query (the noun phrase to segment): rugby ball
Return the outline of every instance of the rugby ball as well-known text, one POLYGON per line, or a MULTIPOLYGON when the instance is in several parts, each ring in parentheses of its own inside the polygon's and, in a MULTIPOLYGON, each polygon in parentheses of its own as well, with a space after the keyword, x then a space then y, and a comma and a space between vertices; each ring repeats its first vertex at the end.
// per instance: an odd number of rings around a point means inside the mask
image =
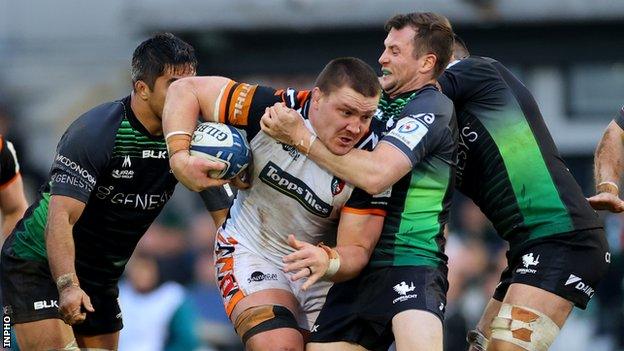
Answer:
POLYGON ((194 132, 191 142, 190 150, 190 154, 207 159, 212 161, 225 163, 226 167, 220 171, 212 171, 208 173, 211 178, 222 179, 229 179, 233 178, 246 169, 250 164, 252 160, 252 154, 249 145, 243 132, 231 126, 219 123, 205 122, 199 125, 194 132))

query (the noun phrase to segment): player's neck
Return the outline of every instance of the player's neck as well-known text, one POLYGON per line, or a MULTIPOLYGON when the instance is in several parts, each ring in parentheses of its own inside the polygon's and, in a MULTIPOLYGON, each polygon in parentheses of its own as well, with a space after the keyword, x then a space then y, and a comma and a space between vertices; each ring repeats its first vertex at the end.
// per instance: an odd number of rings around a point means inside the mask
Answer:
POLYGON ((149 133, 154 136, 159 136, 163 134, 162 127, 162 122, 160 118, 156 116, 146 101, 142 100, 136 96, 134 92, 132 92, 131 97, 131 108, 135 115, 138 120, 149 133))
POLYGON ((435 84, 437 80, 431 77, 426 77, 418 76, 420 77, 415 77, 400 88, 396 90, 389 93, 389 97, 393 99, 405 93, 415 91, 427 85, 435 84))

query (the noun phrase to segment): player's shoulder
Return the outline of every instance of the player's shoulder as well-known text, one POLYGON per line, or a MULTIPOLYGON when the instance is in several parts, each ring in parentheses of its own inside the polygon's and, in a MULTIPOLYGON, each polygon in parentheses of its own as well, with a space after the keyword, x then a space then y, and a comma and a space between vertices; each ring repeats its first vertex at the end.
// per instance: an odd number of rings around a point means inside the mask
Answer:
POLYGON ((454 109, 453 102, 433 85, 428 85, 418 90, 413 100, 407 105, 408 112, 410 111, 422 113, 432 113, 438 116, 447 116, 450 118, 453 114, 454 109))
POLYGON ((84 123, 99 125, 106 125, 112 122, 121 120, 126 113, 126 109, 131 107, 129 105, 125 100, 130 100, 125 98, 117 100, 106 102, 94 107, 80 116, 78 119, 84 123))
POLYGON ((476 68, 484 68, 491 67, 495 64, 499 63, 498 61, 492 58, 479 56, 469 56, 469 57, 459 60, 453 62, 447 67, 447 71, 460 71, 458 72, 466 71, 470 71, 476 68))
POLYGON ((126 116, 127 111, 130 107, 129 101, 129 97, 104 103, 92 108, 80 116, 72 123, 68 129, 68 131, 72 131, 82 133, 86 135, 93 135, 94 132, 100 135, 107 132, 115 132, 118 128, 122 119, 126 116))
POLYGON ((60 141, 59 146, 66 147, 75 147, 81 145, 89 149, 98 145, 100 149, 102 145, 111 145, 114 141, 122 120, 130 107, 129 97, 123 99, 107 102, 99 105, 91 109, 80 116, 70 124, 60 141))

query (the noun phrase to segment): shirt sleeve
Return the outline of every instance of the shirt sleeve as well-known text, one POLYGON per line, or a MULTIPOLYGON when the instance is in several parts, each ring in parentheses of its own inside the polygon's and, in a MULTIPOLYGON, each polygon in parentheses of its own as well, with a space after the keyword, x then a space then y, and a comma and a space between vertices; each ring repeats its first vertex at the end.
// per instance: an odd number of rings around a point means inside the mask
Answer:
POLYGON ((344 212, 359 214, 371 214, 386 217, 388 202, 391 192, 392 186, 385 191, 376 195, 371 195, 364 191, 358 188, 354 189, 350 197, 342 210, 344 212))
POLYGON ((111 156, 112 147, 109 143, 114 142, 114 138, 109 138, 104 130, 98 130, 88 123, 89 118, 78 118, 68 129, 62 137, 57 147, 57 152, 51 168, 50 191, 51 195, 62 195, 74 198, 84 203, 87 202, 96 184, 97 180, 103 173, 107 166, 111 156), (104 135, 95 135, 100 133, 104 135))
POLYGON ((260 125, 261 118, 265 111, 265 108, 273 105, 278 102, 282 102, 287 106, 294 109, 299 109, 309 99, 310 91, 298 91, 293 89, 277 90, 270 87, 229 81, 220 93, 216 106, 215 111, 218 115, 218 121, 242 129, 246 130, 249 142, 261 130, 260 125))
POLYGON ((618 125, 620 128, 624 129, 624 105, 618 112, 614 119, 614 120, 618 125))
POLYGON ((216 211, 229 208, 231 206, 236 195, 236 188, 230 186, 227 184, 220 187, 212 187, 200 192, 200 196, 205 206, 208 211, 216 211))
POLYGON ((448 131, 449 127, 450 114, 454 114, 452 104, 449 100, 445 101, 430 95, 420 100, 414 100, 407 105, 403 111, 399 120, 394 127, 381 141, 392 144, 406 155, 414 167, 417 164, 428 154, 435 151, 438 145, 448 131))

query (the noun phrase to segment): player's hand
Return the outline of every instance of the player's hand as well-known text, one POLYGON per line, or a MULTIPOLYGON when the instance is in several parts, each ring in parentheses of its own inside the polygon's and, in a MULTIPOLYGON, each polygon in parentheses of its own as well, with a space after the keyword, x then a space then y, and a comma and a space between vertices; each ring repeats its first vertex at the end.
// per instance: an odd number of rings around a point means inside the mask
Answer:
POLYGON ((196 156, 192 156, 185 152, 176 152, 170 159, 170 165, 173 173, 180 183, 181 183, 191 190, 197 192, 204 190, 210 187, 221 186, 229 182, 229 180, 224 180, 211 178, 208 173, 210 171, 221 171, 225 166, 223 163, 210 161, 196 156))
POLYGON ((590 205, 596 210, 605 210, 616 213, 624 212, 624 201, 617 196, 611 193, 603 192, 588 198, 590 205))
POLYGON ((323 277, 329 266, 329 255, 321 248, 309 243, 297 240, 294 235, 290 234, 288 238, 288 244, 297 251, 288 255, 283 257, 284 267, 284 272, 297 272, 290 277, 292 281, 307 277, 307 281, 302 286, 301 290, 307 290, 310 286, 323 277))
POLYGON ((261 120, 261 127, 264 132, 275 139, 285 144, 297 146, 303 141, 307 142, 310 138, 311 134, 305 125, 303 117, 296 111, 285 106, 281 103, 277 103, 271 107, 266 108, 261 120))
POLYGON ((64 322, 69 325, 81 324, 86 318, 86 312, 95 312, 89 297, 79 286, 73 285, 67 287, 59 292, 59 311, 64 322))
POLYGON ((247 189, 251 187, 252 175, 253 174, 252 165, 249 165, 246 169, 241 172, 235 177, 231 179, 231 181, 230 185, 242 190, 247 189))

